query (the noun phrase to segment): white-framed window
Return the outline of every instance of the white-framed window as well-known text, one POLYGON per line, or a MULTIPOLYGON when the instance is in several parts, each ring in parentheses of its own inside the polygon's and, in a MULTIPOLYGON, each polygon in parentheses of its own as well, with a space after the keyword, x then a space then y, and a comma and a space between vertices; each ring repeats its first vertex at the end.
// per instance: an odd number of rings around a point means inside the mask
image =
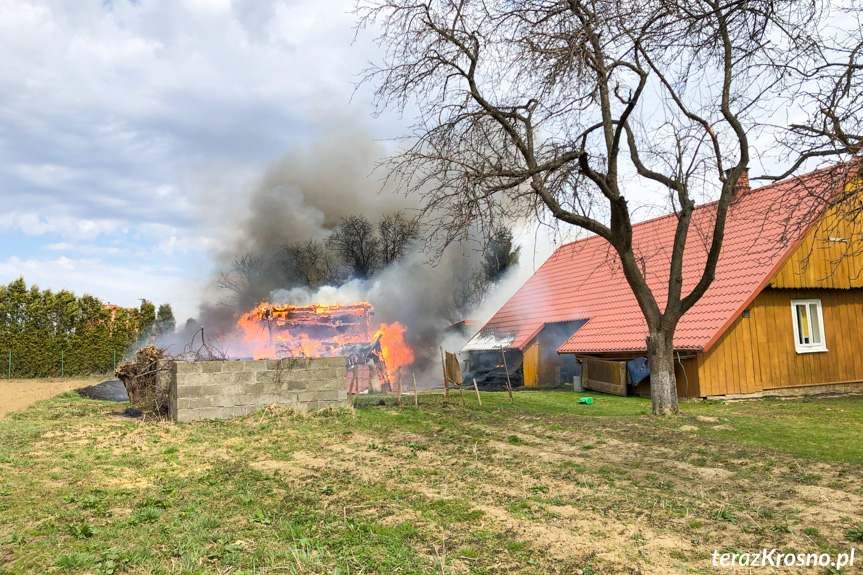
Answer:
POLYGON ((795 346, 797 353, 824 352, 828 351, 825 344, 822 307, 820 299, 807 299, 805 300, 791 300, 791 305, 795 339, 795 346))

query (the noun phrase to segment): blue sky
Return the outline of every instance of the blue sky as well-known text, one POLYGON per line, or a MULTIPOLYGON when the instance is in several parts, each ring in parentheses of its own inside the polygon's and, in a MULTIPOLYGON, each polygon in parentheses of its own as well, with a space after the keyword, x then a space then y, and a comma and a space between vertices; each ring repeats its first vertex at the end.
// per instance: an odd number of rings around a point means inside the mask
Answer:
POLYGON ((117 0, 1 0, 0 13, 0 284, 21 276, 40 287, 87 292, 113 303, 133 307, 141 297, 172 304, 180 321, 195 314, 201 294, 214 269, 214 255, 220 252, 246 208, 243 198, 267 169, 296 148, 346 136, 373 140, 398 127, 395 119, 372 120, 368 94, 364 90, 352 96, 357 75, 375 52, 368 36, 355 43, 350 1, 274 0, 117 0))

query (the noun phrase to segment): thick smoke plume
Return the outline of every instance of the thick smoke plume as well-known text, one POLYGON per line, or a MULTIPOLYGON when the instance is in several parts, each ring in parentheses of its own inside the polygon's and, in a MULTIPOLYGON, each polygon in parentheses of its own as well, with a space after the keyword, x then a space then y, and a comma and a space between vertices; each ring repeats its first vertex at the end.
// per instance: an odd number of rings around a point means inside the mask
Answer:
MULTIPOLYGON (((386 214, 402 210, 409 218, 416 214, 420 197, 405 198, 382 186, 379 176, 373 173, 376 163, 386 152, 384 146, 362 138, 344 138, 295 150, 285 156, 264 174, 248 194, 247 211, 216 256, 221 273, 214 282, 223 282, 227 271, 244 257, 265 259, 285 245, 312 240, 324 242, 345 217, 359 214, 376 223, 386 214)), ((450 246, 433 266, 428 263, 428 254, 422 252, 422 239, 403 258, 385 267, 369 279, 354 279, 337 286, 323 285, 312 290, 279 266, 263 265, 264 272, 252 279, 253 288, 241 293, 227 293, 217 302, 208 302, 201 307, 200 323, 215 331, 227 332, 233 327, 239 314, 245 313, 265 299, 273 304, 346 303, 369 300, 375 308, 377 321, 387 323, 398 321, 407 327, 406 339, 416 352, 418 373, 439 363, 437 346, 443 341, 445 327, 453 321, 454 295, 481 257, 481 243, 450 246)))

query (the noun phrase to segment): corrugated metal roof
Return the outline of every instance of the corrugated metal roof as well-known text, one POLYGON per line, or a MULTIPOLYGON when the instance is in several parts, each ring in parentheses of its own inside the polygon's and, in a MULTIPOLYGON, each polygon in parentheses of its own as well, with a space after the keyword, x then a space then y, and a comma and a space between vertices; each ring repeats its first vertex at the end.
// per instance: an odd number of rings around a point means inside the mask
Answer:
MULTIPOLYGON (((497 349, 501 346, 523 349, 546 323, 589 318, 588 322, 558 349, 562 353, 641 351, 646 349, 647 326, 636 300, 624 276, 617 255, 605 240, 596 235, 561 246, 468 343, 464 350, 497 349)), ((741 193, 729 210, 723 246, 714 281, 701 299, 681 320, 675 333, 675 348, 698 350, 706 349, 766 284, 807 231, 807 226, 786 226, 786 220, 793 215, 805 212, 800 205, 813 201, 812 186, 795 184, 829 180, 821 171, 741 193)), ((667 285, 672 247, 677 218, 672 214, 633 225, 633 241, 636 255, 646 271, 649 285, 661 307, 667 299, 667 285)), ((683 294, 690 293, 703 272, 712 234, 716 203, 699 206, 694 212, 684 255, 683 294)))

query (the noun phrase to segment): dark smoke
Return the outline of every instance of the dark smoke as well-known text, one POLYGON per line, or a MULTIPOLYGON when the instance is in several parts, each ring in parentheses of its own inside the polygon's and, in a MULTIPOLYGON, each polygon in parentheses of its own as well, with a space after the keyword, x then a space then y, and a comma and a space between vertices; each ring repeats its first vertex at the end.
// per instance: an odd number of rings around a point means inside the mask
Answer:
MULTIPOLYGON (((376 164, 386 153, 385 146, 366 139, 355 137, 319 143, 291 151, 264 174, 249 194, 246 214, 237 226, 235 237, 216 255, 219 268, 224 271, 245 255, 251 254, 265 259, 278 251, 282 245, 310 240, 324 241, 345 216, 359 214, 376 223, 386 214, 401 210, 411 217, 415 215, 421 198, 406 198, 381 185, 380 174, 374 172, 376 164)), ((455 245, 447 249, 434 266, 418 244, 405 258, 390 265, 367 280, 352 280, 340 286, 325 286, 315 290, 304 287, 301 281, 277 265, 265 266, 266 272, 254 281, 254 288, 241 299, 228 292, 220 301, 202 304, 199 321, 210 330, 226 332, 233 327, 238 316, 248 311, 265 299, 274 304, 340 303, 367 300, 376 308, 376 320, 384 323, 399 322, 407 327, 406 338, 418 355, 417 373, 439 364, 438 346, 444 337, 444 329, 452 320, 453 285, 481 257, 481 241, 472 245, 455 245)))

